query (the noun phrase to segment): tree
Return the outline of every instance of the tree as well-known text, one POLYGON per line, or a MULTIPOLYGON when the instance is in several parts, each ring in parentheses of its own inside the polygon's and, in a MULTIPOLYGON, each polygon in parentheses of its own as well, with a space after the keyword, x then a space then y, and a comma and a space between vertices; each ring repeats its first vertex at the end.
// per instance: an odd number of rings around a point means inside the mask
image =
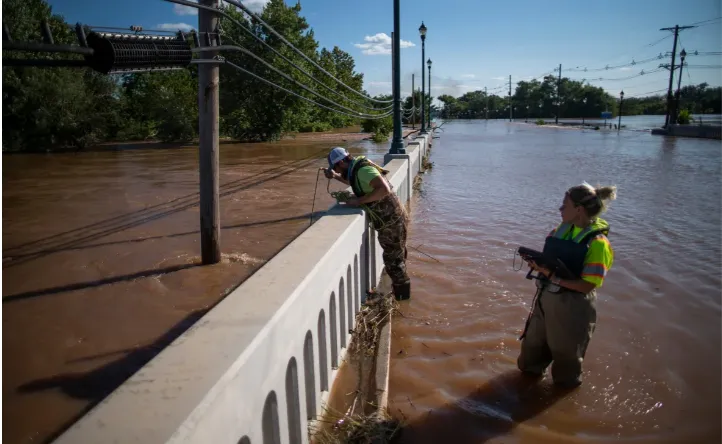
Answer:
MULTIPOLYGON (((57 146, 88 146, 106 138, 115 126, 119 125, 117 111, 119 102, 115 84, 111 78, 90 71, 71 68, 44 69, 32 67, 8 67, 3 69, 3 119, 6 127, 3 133, 3 150, 44 150, 57 146)), ((12 24, 11 35, 13 39, 21 41, 41 41, 39 26, 41 20, 47 20, 54 35, 55 43, 62 44, 73 43, 74 33, 61 16, 52 14, 50 6, 42 0, 3 0, 3 16, 6 22, 12 24)), ((60 54, 48 54, 40 57, 61 58, 60 54)), ((29 57, 22 53, 14 57, 29 57)))

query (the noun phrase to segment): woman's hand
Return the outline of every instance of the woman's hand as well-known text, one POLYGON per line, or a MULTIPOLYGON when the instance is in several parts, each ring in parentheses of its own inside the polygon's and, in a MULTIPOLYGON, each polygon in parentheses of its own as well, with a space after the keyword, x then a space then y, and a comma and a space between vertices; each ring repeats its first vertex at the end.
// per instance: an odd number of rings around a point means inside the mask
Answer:
POLYGON ((361 205, 359 198, 355 197, 351 197, 344 203, 348 206, 353 207, 357 207, 361 205))
POLYGON ((531 268, 539 273, 543 275, 548 279, 552 276, 552 272, 548 269, 544 267, 538 265, 532 260, 528 260, 530 261, 527 261, 530 267, 531 268))

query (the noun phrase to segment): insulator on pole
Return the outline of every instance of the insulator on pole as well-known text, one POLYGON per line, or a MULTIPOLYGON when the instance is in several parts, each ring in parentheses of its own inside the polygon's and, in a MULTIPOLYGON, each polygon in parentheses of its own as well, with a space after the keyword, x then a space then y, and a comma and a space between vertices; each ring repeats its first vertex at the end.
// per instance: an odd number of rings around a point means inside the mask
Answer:
POLYGON ((92 32, 87 37, 88 46, 94 50, 94 54, 85 58, 89 66, 95 70, 104 74, 153 71, 188 68, 192 58, 191 46, 186 39, 175 36, 144 35, 100 32, 92 32))

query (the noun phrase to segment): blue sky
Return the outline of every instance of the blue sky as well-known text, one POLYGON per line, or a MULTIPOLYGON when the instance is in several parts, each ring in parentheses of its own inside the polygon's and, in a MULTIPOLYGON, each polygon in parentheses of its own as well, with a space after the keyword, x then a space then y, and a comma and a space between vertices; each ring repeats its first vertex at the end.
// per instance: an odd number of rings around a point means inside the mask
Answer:
MULTIPOLYGON (((409 43, 402 44, 402 94, 411 91, 411 74, 416 73, 416 86, 420 86, 421 46, 418 29, 422 19, 427 27, 426 56, 432 59, 432 91, 435 95, 450 94, 455 96, 478 89, 500 87, 512 76, 512 82, 536 77, 562 66, 563 76, 579 80, 597 78, 611 79, 627 77, 655 69, 670 58, 598 72, 570 72, 568 68, 602 68, 650 58, 672 50, 672 38, 660 39, 672 34, 659 28, 685 25, 722 17, 722 9, 720 0, 618 0, 596 1, 564 0, 553 1, 513 0, 494 2, 479 0, 449 0, 445 2, 426 0, 401 0, 401 39, 409 43)), ((339 46, 355 58, 357 70, 365 74, 365 87, 372 94, 390 92, 391 62, 387 42, 393 27, 393 2, 389 0, 301 0, 302 12, 309 22, 322 46, 339 46)), ((189 11, 161 0, 98 0, 91 2, 76 0, 50 0, 53 11, 73 23, 79 21, 90 25, 126 27, 139 24, 147 29, 162 26, 175 30, 180 26, 197 27, 197 15, 188 15, 189 11)), ((681 33, 678 51, 722 52, 722 19, 681 33)), ((626 80, 590 81, 592 85, 602 86, 615 96, 623 89, 628 96, 666 89, 669 72, 663 70, 626 80)), ((716 86, 722 84, 722 69, 689 68, 683 75, 682 84, 707 82, 716 86)), ((690 56, 686 59, 690 65, 722 65, 722 56, 690 56)), ((261 9, 266 0, 244 0, 248 7, 261 9)), ((291 5, 297 0, 285 0, 291 5)))

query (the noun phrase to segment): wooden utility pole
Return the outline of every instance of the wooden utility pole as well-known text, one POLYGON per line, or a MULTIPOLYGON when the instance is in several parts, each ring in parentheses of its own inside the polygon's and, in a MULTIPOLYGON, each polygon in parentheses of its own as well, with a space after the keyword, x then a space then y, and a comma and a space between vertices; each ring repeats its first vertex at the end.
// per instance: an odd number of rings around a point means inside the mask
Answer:
POLYGON ((675 65, 676 50, 678 39, 678 35, 680 30, 695 28, 695 26, 683 26, 675 25, 675 28, 661 28, 660 31, 673 31, 674 35, 673 48, 671 56, 672 57, 671 61, 669 83, 667 97, 667 107, 665 121, 665 129, 671 122, 674 102, 672 94, 675 65))
MULTIPOLYGON (((199 76, 198 93, 199 115, 199 157, 201 254, 203 265, 219 263, 221 258, 220 239, 219 178, 219 67, 215 64, 199 64, 198 71, 199 76)), ((217 46, 218 15, 208 10, 198 9, 199 23, 199 34, 201 45, 210 46, 217 46)), ((200 0, 201 5, 218 8, 220 0, 200 0)), ((217 51, 209 51, 199 54, 202 59, 212 59, 217 55, 217 51)))
POLYGON ((561 102, 560 93, 561 80, 562 70, 562 64, 560 64, 559 67, 559 71, 557 87, 557 112, 555 118, 555 124, 558 124, 558 122, 560 111, 561 102))
POLYGON ((485 120, 488 120, 488 113, 489 103, 489 99, 487 91, 487 87, 485 87, 484 90, 486 100, 485 115, 485 120))
POLYGON ((512 88, 511 75, 509 75, 509 118, 511 123, 513 119, 512 97, 512 88))

